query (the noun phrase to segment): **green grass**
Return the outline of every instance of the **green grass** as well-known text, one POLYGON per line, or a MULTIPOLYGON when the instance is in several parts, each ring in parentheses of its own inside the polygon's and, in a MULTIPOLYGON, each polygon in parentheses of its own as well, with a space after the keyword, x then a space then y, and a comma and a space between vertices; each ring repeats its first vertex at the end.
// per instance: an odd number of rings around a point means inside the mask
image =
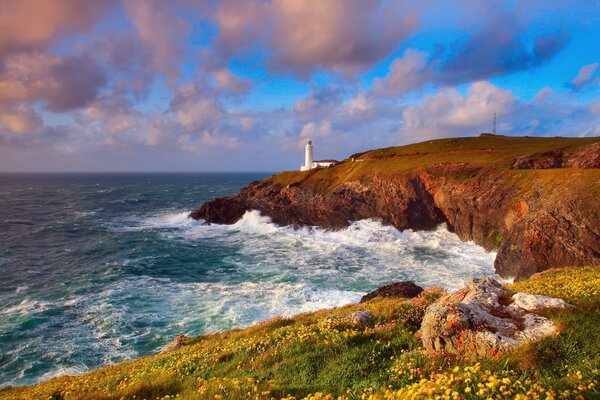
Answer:
POLYGON ((479 361, 442 357, 430 357, 421 350, 416 334, 425 308, 439 297, 441 289, 430 289, 414 300, 376 299, 366 303, 271 320, 246 329, 195 337, 188 340, 184 347, 170 352, 99 369, 83 375, 59 377, 33 386, 0 389, 0 399, 186 399, 263 399, 291 397, 313 399, 338 398, 346 399, 461 398, 600 398, 597 387, 600 362, 600 266, 562 270, 543 274, 539 278, 510 285, 511 289, 565 298, 578 307, 546 312, 560 327, 560 334, 519 348, 498 360, 479 361), (356 310, 371 310, 375 320, 367 327, 357 327, 346 317, 356 310))
MULTIPOLYGON (((457 180, 468 180, 469 176, 462 175, 456 171, 444 172, 444 165, 463 165, 470 168, 474 168, 484 175, 501 175, 510 174, 522 180, 520 186, 527 186, 528 171, 509 170, 516 157, 534 155, 557 149, 564 151, 567 155, 586 145, 600 141, 600 137, 582 138, 555 138, 494 136, 496 137, 470 137, 435 140, 403 146, 378 149, 356 154, 329 168, 320 168, 304 172, 296 171, 283 172, 272 176, 269 180, 284 187, 291 185, 298 185, 306 189, 324 194, 330 193, 344 183, 355 180, 359 180, 363 177, 376 175, 385 176, 398 176, 425 171, 457 180)), ((538 175, 552 177, 558 175, 563 176, 567 169, 557 169, 555 170, 537 170, 538 175)))

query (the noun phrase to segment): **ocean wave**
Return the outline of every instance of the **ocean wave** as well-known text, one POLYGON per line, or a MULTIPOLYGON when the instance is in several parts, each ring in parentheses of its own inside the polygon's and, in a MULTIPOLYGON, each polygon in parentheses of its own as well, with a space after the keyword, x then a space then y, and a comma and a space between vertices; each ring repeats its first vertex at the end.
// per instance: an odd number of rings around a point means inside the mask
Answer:
POLYGON ((352 276, 359 275, 372 285, 387 283, 393 279, 411 279, 422 285, 428 286, 439 285, 454 289, 462 286, 467 278, 474 275, 492 275, 495 252, 489 252, 471 242, 463 242, 443 225, 432 231, 399 231, 393 227, 371 219, 356 221, 346 228, 339 230, 328 230, 317 227, 306 227, 298 229, 276 226, 269 218, 255 210, 246 212, 237 223, 230 225, 208 224, 190 219, 187 212, 167 212, 144 218, 123 229, 156 229, 168 238, 187 239, 192 241, 215 240, 226 246, 238 246, 241 257, 230 261, 245 272, 265 273, 270 270, 276 274, 296 273, 297 269, 312 276, 317 272, 331 277, 358 269, 352 276))
MULTIPOLYGON (((12 374, 3 384, 23 384, 66 373, 79 373, 88 369, 158 351, 173 337, 180 334, 194 335, 247 326, 277 315, 290 315, 357 302, 367 292, 392 281, 412 280, 424 287, 439 285, 452 289, 460 287, 469 276, 492 275, 495 255, 472 243, 462 241, 443 226, 428 232, 406 230, 401 232, 376 220, 355 221, 344 229, 332 231, 315 227, 294 228, 278 226, 257 211, 249 211, 234 225, 205 225, 188 217, 188 210, 164 210, 142 217, 132 216, 111 221, 111 228, 127 237, 129 232, 150 232, 152 252, 147 249, 133 251, 115 261, 111 260, 101 275, 102 285, 49 301, 34 300, 30 288, 11 293, 13 303, 0 311, 0 330, 18 329, 13 321, 43 315, 37 322, 47 327, 6 353, 32 360, 51 360, 36 374, 12 374), (174 253, 195 253, 180 266, 174 253), (166 245, 166 254, 154 248, 166 245), (170 253, 173 258, 166 263, 160 264, 170 253), (149 267, 156 263, 161 265, 156 269, 149 267), (60 335, 54 330, 60 325, 60 335)), ((29 367, 24 364, 0 371, 23 371, 29 367)))

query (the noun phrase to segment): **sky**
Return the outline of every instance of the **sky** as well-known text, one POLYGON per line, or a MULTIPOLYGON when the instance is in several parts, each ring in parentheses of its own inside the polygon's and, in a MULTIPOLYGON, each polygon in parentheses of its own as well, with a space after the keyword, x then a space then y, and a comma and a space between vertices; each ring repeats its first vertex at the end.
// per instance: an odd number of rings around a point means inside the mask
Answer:
POLYGON ((494 112, 497 116, 497 134, 540 136, 600 136, 600 0, 447 1, 307 0, 170 0, 2 0, 0 7, 0 172, 181 171, 273 171, 298 169, 303 161, 303 146, 308 138, 314 139, 315 159, 343 159, 359 151, 447 137, 470 136, 491 131, 494 112))

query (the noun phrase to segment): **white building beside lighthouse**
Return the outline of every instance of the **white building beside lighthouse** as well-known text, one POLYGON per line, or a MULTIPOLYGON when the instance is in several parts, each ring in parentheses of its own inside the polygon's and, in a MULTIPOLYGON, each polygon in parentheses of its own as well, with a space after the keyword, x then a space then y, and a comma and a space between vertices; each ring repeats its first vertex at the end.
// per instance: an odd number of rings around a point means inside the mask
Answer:
POLYGON ((328 167, 338 162, 337 160, 329 159, 325 160, 321 160, 313 161, 313 144, 311 139, 308 139, 305 148, 305 160, 304 165, 301 166, 300 171, 306 171, 314 168, 323 167, 328 167))

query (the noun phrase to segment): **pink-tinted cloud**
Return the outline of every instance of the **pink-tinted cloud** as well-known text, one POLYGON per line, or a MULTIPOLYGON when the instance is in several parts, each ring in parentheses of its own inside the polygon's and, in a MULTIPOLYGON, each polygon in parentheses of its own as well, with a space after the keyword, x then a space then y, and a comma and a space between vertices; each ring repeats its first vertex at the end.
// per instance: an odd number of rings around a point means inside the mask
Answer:
POLYGON ((21 104, 14 106, 0 106, 0 134, 3 132, 13 134, 32 134, 39 133, 43 128, 43 122, 40 116, 31 107, 21 104))
POLYGON ((179 75, 181 66, 182 47, 189 30, 188 23, 176 14, 172 8, 173 3, 159 0, 125 0, 125 6, 142 44, 150 51, 152 67, 157 71, 167 74, 171 81, 179 75))
POLYGON ((62 57, 46 52, 31 52, 11 55, 5 58, 3 68, 0 72, 0 102, 27 101, 43 101, 49 111, 62 112, 78 108, 83 106, 95 98, 99 89, 106 83, 106 77, 104 72, 92 58, 86 55, 62 57))
POLYGON ((388 55, 399 46, 401 41, 414 32, 418 25, 417 14, 409 11, 397 3, 393 4, 385 2, 365 0, 336 0, 312 2, 289 0, 274 0, 270 2, 242 2, 235 0, 224 2, 216 13, 216 20, 220 31, 217 43, 227 53, 232 54, 244 50, 249 46, 261 45, 269 52, 269 64, 272 69, 279 71, 290 71, 300 76, 308 76, 318 67, 348 75, 364 70, 388 55))
POLYGON ((252 80, 240 78, 234 75, 226 68, 220 68, 222 69, 217 69, 211 72, 211 75, 216 85, 216 89, 220 94, 233 95, 244 95, 248 93, 252 86, 252 80))
POLYGON ((198 133, 208 128, 214 123, 220 120, 224 113, 223 107, 210 90, 209 88, 201 84, 190 84, 181 85, 178 89, 171 103, 171 111, 175 116, 176 120, 180 123, 185 133, 198 133))
POLYGON ((103 17, 106 12, 116 1, 109 0, 3 0, 0 6, 0 57, 9 53, 27 50, 44 48, 51 44, 53 40, 62 34, 85 33, 90 32, 96 21, 103 17))

